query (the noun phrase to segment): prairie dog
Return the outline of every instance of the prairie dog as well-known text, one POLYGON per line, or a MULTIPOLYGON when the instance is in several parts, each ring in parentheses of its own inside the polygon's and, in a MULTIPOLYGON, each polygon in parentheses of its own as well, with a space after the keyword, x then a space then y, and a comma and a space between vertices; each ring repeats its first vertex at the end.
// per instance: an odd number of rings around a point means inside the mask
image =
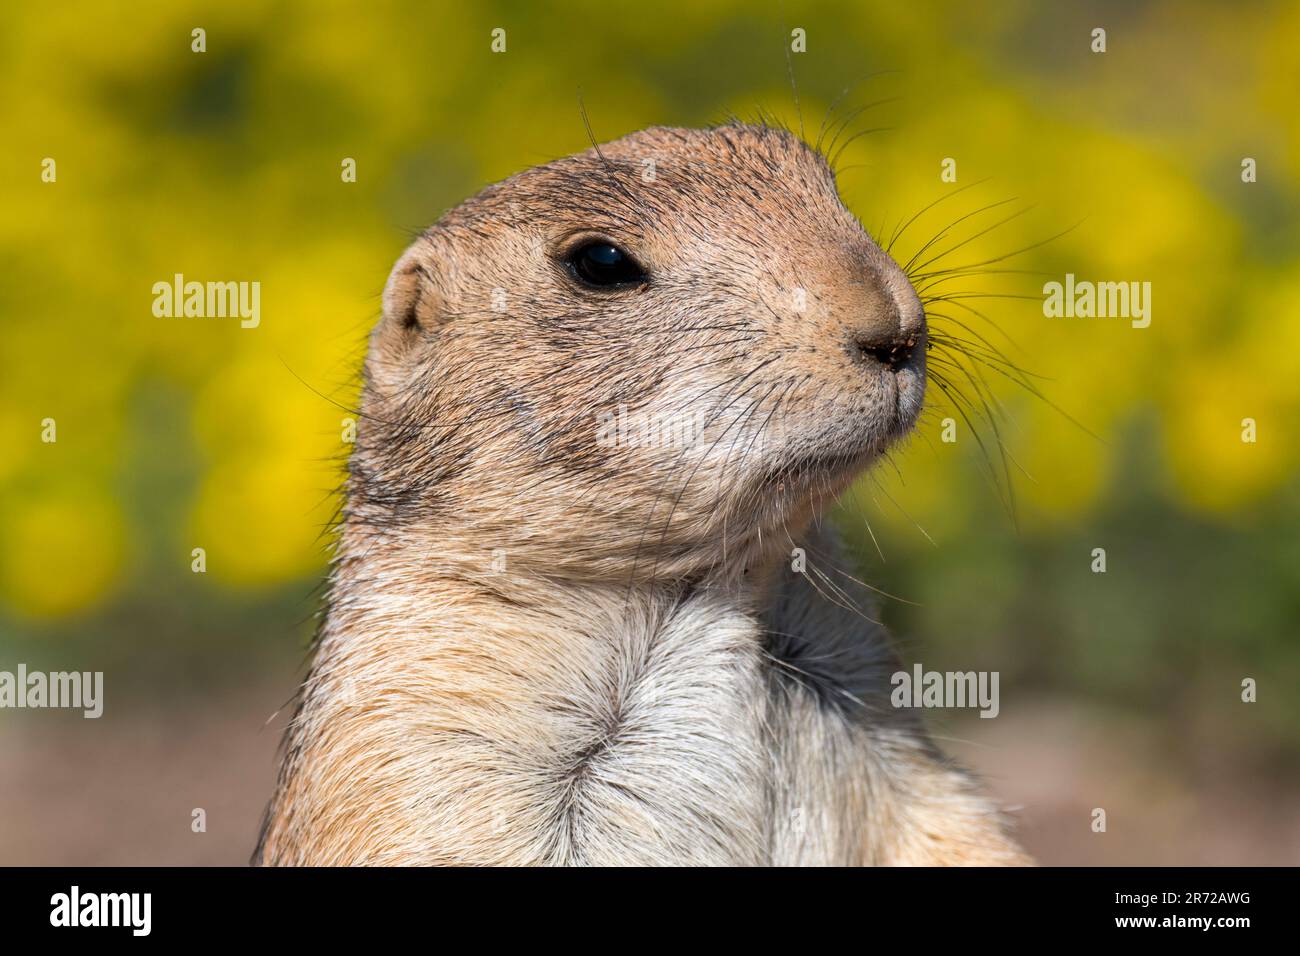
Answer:
POLYGON ((267 864, 995 864, 1028 862, 972 780, 938 753, 911 712, 889 706, 889 676, 899 667, 866 588, 828 569, 849 566, 817 518, 864 468, 915 424, 924 395, 926 323, 922 304, 905 276, 843 205, 824 157, 784 129, 735 124, 706 130, 653 128, 510 177, 448 212, 401 256, 384 291, 384 314, 373 333, 325 619, 255 859, 267 864), (809 572, 794 570, 794 548, 804 548, 809 572))

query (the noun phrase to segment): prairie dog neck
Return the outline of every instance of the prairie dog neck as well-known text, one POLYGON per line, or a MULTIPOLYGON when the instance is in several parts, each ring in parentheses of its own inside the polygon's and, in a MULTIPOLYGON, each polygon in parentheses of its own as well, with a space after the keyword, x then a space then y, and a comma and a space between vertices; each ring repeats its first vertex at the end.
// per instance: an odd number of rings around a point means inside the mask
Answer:
POLYGON ((682 862, 755 864, 767 861, 766 768, 763 734, 766 694, 758 609, 765 587, 726 573, 692 587, 561 584, 528 575, 477 573, 458 557, 452 567, 392 544, 371 542, 359 551, 345 547, 319 651, 292 738, 311 774, 292 774, 282 798, 298 806, 292 818, 270 826, 265 844, 281 862, 570 863, 682 862), (380 590, 367 584, 378 575, 390 584, 380 590))

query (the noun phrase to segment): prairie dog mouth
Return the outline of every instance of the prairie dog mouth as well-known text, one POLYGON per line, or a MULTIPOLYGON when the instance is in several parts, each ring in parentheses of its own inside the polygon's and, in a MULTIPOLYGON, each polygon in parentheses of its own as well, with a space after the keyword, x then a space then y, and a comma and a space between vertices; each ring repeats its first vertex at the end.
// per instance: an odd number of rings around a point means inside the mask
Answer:
POLYGON ((914 362, 886 373, 887 379, 892 379, 891 386, 893 390, 897 430, 893 437, 900 437, 914 426, 922 409, 926 381, 922 363, 914 362))
POLYGON ((846 421, 834 436, 829 435, 802 446, 795 442, 792 452, 770 466, 764 474, 763 486, 780 491, 841 491, 891 446, 912 431, 922 411, 926 381, 923 359, 914 359, 895 368, 881 368, 875 372, 876 397, 869 410, 861 409, 850 414, 856 421, 846 421))

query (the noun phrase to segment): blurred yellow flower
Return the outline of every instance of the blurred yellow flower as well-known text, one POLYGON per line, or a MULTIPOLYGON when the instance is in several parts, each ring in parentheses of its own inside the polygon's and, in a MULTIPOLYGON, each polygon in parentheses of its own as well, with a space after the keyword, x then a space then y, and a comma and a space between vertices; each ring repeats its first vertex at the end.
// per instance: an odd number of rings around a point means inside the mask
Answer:
MULTIPOLYGON (((542 8, 401 2, 366 8, 253 0, 232 5, 151 1, 124 8, 86 2, 12 10, 0 75, 7 97, 0 171, 0 306, 5 364, 0 379, 0 503, 7 532, 0 546, 0 601, 32 615, 70 614, 113 596, 151 512, 122 491, 122 472, 141 469, 145 488, 175 463, 125 457, 161 426, 135 399, 158 388, 176 403, 175 474, 166 537, 183 569, 191 547, 207 548, 210 579, 235 587, 270 585, 319 572, 325 556, 318 531, 332 510, 345 445, 339 435, 388 268, 413 233, 490 180, 587 145, 578 94, 600 139, 655 123, 697 125, 766 107, 814 138, 839 91, 838 119, 876 100, 848 128, 891 127, 853 141, 839 162, 845 201, 880 239, 922 206, 987 177, 990 181, 945 200, 910 227, 893 252, 917 260, 936 332, 955 337, 932 366, 979 404, 980 388, 940 361, 960 346, 998 367, 994 346, 1030 373, 1046 398, 1105 439, 1099 443, 995 367, 982 369, 1006 445, 1023 524, 1070 529, 1107 503, 1132 422, 1153 416, 1162 442, 1157 460, 1177 506, 1227 520, 1284 491, 1300 463, 1300 258, 1295 242, 1300 143, 1294 9, 1270 3, 1186 16, 1172 3, 1127 20, 1104 58, 1046 29, 1030 3, 972 12, 956 4, 761 10, 745 4, 671 4, 656 18, 581 18, 584 32, 542 8), (261 282, 263 323, 253 331, 216 320, 154 318, 149 288, 179 272, 193 279, 261 282), (1151 282, 1152 326, 1138 331, 1122 320, 1045 318, 1042 285, 1069 272, 1089 281, 1151 282), (935 269, 978 263, 1025 272, 941 277, 935 269), (35 444, 43 416, 59 418, 58 452, 35 444), (808 54, 786 54, 791 27, 806 28, 808 54), (1259 159, 1259 182, 1240 181, 1241 157, 1259 159), (490 31, 507 29, 508 53, 492 53, 490 31), (191 52, 191 30, 207 30, 206 52, 191 52), (357 160, 356 183, 340 179, 344 158, 357 160), (41 180, 44 159, 57 161, 57 182, 41 180), (975 234, 1022 207, 1034 208, 982 235, 975 234), (1256 420, 1257 442, 1241 441, 1245 418, 1256 420), (939 178, 944 159, 954 160, 956 183, 939 178)), ((854 516, 915 541, 956 539, 1001 503, 981 471, 1004 468, 991 425, 979 424, 987 452, 936 381, 922 432, 845 503, 854 516), (943 418, 957 421, 957 443, 940 441, 943 418)))
POLYGON ((120 576, 125 555, 125 529, 119 508, 108 494, 96 489, 66 488, 48 489, 33 501, 5 502, 5 540, 0 555, 0 591, 9 607, 29 616, 57 616, 83 611, 107 595, 120 576))

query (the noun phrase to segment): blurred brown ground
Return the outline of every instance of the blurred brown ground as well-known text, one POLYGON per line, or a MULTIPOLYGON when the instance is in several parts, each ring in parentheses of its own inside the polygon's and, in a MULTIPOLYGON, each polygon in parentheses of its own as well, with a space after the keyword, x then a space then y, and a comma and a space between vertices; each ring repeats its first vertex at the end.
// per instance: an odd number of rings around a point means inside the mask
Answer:
POLYGON ((1274 777, 1225 743, 1192 744, 1193 760, 1176 754, 1158 737, 1157 724, 1134 716, 1122 717, 1054 698, 987 720, 970 720, 960 726, 963 739, 942 741, 946 749, 979 773, 1003 805, 1013 809, 1021 840, 1043 865, 1193 866, 1292 865, 1300 864, 1300 805, 1294 782, 1274 777), (1106 833, 1092 832, 1093 808, 1106 810, 1106 833))
MULTIPOLYGON (((297 678, 289 666, 253 686, 233 687, 185 701, 113 714, 92 722, 69 713, 8 711, 0 725, 3 784, 0 788, 0 865, 245 865, 274 779, 276 753, 286 714, 280 708, 297 678), (199 806, 207 811, 207 833, 191 832, 191 812, 199 806)), ((987 721, 975 719, 956 725, 943 746, 982 774, 1003 805, 1016 806, 1021 838, 1042 864, 1190 865, 1295 864, 1300 861, 1300 805, 1292 788, 1246 775, 1233 753, 1200 753, 1195 773, 1171 759, 1142 720, 1100 716, 1067 701, 1048 700, 987 721), (1097 835, 1089 829, 1094 806, 1107 809, 1107 833, 1097 835)))

